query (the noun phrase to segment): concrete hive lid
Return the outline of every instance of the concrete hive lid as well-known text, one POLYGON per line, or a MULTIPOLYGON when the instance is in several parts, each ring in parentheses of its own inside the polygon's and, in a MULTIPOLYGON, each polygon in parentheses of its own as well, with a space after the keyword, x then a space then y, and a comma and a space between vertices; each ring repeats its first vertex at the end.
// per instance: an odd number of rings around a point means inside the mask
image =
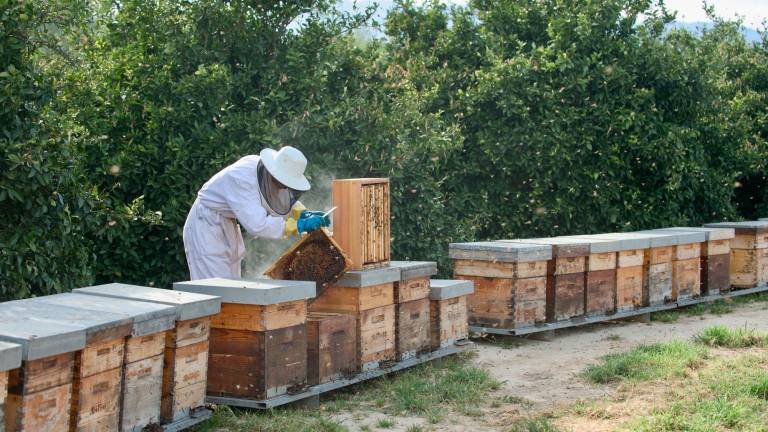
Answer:
POLYGON ((434 279, 430 281, 430 291, 429 300, 443 300, 472 294, 474 291, 474 282, 467 280, 454 280, 434 279))
POLYGON ((0 340, 17 344, 21 347, 21 353, 22 359, 27 361, 82 350, 86 344, 86 338, 85 329, 81 326, 66 325, 58 321, 53 321, 31 317, 26 311, 15 308, 3 308, 4 302, 0 307, 0 340))
POLYGON ((176 320, 189 320, 220 313, 221 298, 215 296, 156 288, 117 283, 108 284, 76 289, 72 291, 83 294, 95 295, 132 300, 176 306, 176 320))
POLYGON ((346 272, 334 285, 338 287, 357 288, 361 288, 393 282, 397 282, 401 280, 401 269, 397 267, 388 266, 379 268, 346 272))
POLYGON ((551 238, 517 239, 509 240, 497 240, 501 242, 526 243, 530 244, 551 245, 552 249, 552 256, 556 258, 579 257, 590 255, 589 241, 584 239, 559 237, 553 237, 551 238))
POLYGON ((581 241, 587 243, 590 254, 609 253, 624 250, 622 247, 622 241, 617 239, 610 239, 604 238, 600 239, 575 236, 559 236, 558 238, 581 241))
MULTIPOLYGON (((640 231, 637 233, 647 233, 653 235, 661 235, 671 237, 669 240, 672 244, 667 246, 684 244, 699 243, 706 241, 706 235, 702 232, 688 231, 655 229, 651 230, 640 231)), ((653 246, 653 239, 652 244, 653 246)))
POLYGON ((612 233, 590 234, 568 236, 571 237, 600 240, 606 240, 619 241, 617 252, 632 250, 640 250, 649 248, 651 244, 649 237, 626 232, 624 233, 612 233))
POLYGON ((22 346, 17 344, 8 342, 0 342, 0 372, 4 372, 9 370, 18 368, 21 364, 22 356, 22 346))
POLYGON ((174 283, 174 290, 185 292, 220 296, 223 303, 231 303, 257 305, 268 305, 315 298, 315 282, 265 279, 241 280, 218 278, 207 279, 174 283))
POLYGON ((391 261, 389 266, 400 269, 400 280, 406 280, 418 278, 423 278, 433 276, 438 274, 437 263, 432 261, 391 261))
POLYGON ((703 233, 705 237, 705 241, 723 240, 732 239, 735 237, 735 228, 717 228, 695 227, 670 227, 661 229, 661 230, 691 232, 698 232, 703 233))
POLYGON ((175 306, 102 296, 89 295, 80 293, 67 293, 43 297, 35 299, 40 302, 86 310, 108 312, 117 316, 124 316, 133 320, 132 336, 142 336, 163 331, 169 330, 175 327, 176 310, 175 306))
POLYGON ((483 242, 453 243, 449 244, 449 257, 453 259, 461 259, 506 262, 520 262, 543 261, 548 260, 552 258, 552 245, 491 241, 485 241, 483 242))
POLYGON ((768 221, 758 220, 760 221, 750 221, 728 222, 708 223, 703 225, 704 227, 711 228, 733 228, 737 234, 740 233, 759 232, 768 231, 768 221))

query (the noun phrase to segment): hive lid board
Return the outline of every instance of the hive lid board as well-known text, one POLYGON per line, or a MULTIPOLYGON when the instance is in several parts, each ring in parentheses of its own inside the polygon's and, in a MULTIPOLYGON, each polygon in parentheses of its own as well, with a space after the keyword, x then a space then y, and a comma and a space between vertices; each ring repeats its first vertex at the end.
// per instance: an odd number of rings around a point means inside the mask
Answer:
MULTIPOLYGON (((685 231, 680 231, 660 229, 650 230, 638 231, 638 233, 644 234, 646 233, 652 235, 661 235, 666 237, 669 240, 662 243, 667 246, 671 246, 684 244, 699 243, 706 241, 706 236, 703 232, 685 231), (672 242, 672 244, 668 244, 666 243, 672 242)), ((652 239, 652 247, 655 247, 653 241, 652 239)))
POLYGON ((491 241, 483 242, 453 243, 449 244, 449 257, 453 259, 460 259, 503 262, 526 262, 550 260, 552 257, 552 245, 491 241))
POLYGON ((28 361, 81 350, 86 346, 86 337, 84 328, 80 326, 67 325, 57 321, 53 321, 31 317, 24 311, 17 311, 13 309, 6 309, 0 316, 0 340, 17 344, 21 346, 22 359, 28 361))
POLYGON ((571 237, 593 239, 600 240, 604 239, 611 240, 615 240, 620 242, 617 252, 632 250, 640 250, 649 248, 651 245, 650 238, 647 236, 640 235, 633 233, 628 233, 612 233, 590 234, 568 236, 571 237))
POLYGON ((93 311, 101 311, 110 313, 114 315, 133 319, 132 336, 142 336, 172 329, 175 325, 176 311, 175 306, 124 299, 75 293, 66 293, 36 298, 39 302, 93 311))
POLYGON ((660 230, 677 231, 699 232, 705 235, 705 241, 726 240, 735 238, 735 230, 732 228, 717 228, 695 227, 667 227, 660 230))
POLYGON ((8 342, 0 342, 0 372, 4 372, 9 370, 18 368, 20 366, 22 358, 22 346, 17 344, 8 342))
POLYGON ((474 291, 474 285, 472 281, 466 280, 454 280, 434 279, 430 281, 430 291, 429 300, 443 300, 472 294, 474 291))
POLYGON ((557 238, 561 238, 571 240, 576 240, 584 242, 588 244, 590 254, 595 254, 617 252, 623 250, 622 245, 622 241, 617 239, 610 239, 604 238, 600 239, 575 236, 560 236, 557 238))
POLYGON ((400 270, 400 280, 406 280, 418 278, 424 278, 436 275, 438 272, 437 263, 432 261, 391 261, 390 266, 400 270))
POLYGON ((379 268, 346 272, 334 285, 338 287, 357 288, 361 288, 388 283, 396 282, 401 280, 401 271, 399 267, 387 266, 379 268))
POLYGON ((174 290, 185 292, 220 296, 223 303, 231 303, 257 305, 269 305, 314 298, 316 294, 316 282, 302 281, 282 280, 262 279, 242 280, 219 278, 212 278, 199 280, 174 283, 174 290))
POLYGON ((559 237, 552 237, 550 238, 516 239, 510 240, 497 240, 501 242, 526 243, 531 244, 550 245, 552 248, 552 256, 555 258, 580 257, 590 255, 590 241, 583 239, 559 237))
POLYGON ((76 289, 72 291, 82 294, 95 295, 132 300, 176 306, 176 320, 189 320, 220 313, 221 298, 215 296, 141 286, 118 283, 108 284, 76 289))
POLYGON ((760 220, 756 221, 725 222, 711 223, 703 224, 704 227, 713 228, 733 228, 737 233, 756 232, 761 232, 768 231, 768 220, 760 220))
POLYGON ((758 221, 768 221, 768 218, 759 218, 758 221))

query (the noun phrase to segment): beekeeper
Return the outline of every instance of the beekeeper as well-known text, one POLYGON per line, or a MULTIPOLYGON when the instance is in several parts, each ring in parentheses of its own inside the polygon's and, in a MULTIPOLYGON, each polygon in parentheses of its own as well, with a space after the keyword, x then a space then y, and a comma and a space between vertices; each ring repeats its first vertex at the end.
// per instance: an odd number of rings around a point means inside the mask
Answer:
POLYGON ((307 159, 297 148, 286 146, 277 151, 270 149, 263 149, 258 156, 249 154, 220 171, 203 185, 187 217, 183 231, 183 242, 191 280, 218 277, 239 279, 241 275, 241 265, 245 252, 240 224, 250 236, 273 239, 314 231, 330 224, 330 220, 320 212, 307 211, 299 200, 302 193, 310 189, 310 183, 304 175, 307 159))

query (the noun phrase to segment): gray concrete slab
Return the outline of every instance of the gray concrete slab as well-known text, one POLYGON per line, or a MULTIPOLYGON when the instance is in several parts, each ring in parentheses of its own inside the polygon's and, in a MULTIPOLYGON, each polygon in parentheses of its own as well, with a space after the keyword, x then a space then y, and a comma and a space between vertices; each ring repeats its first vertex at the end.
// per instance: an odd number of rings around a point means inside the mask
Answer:
POLYGON ((704 227, 713 228, 732 228, 737 231, 764 231, 768 230, 768 220, 760 220, 756 221, 750 221, 728 222, 708 223, 703 225, 704 227))
POLYGON ((702 232, 688 231, 655 229, 653 230, 638 231, 638 233, 646 233, 654 235, 658 234, 668 236, 670 236, 674 244, 671 245, 676 245, 696 243, 700 243, 706 241, 706 235, 702 232))
MULTIPOLYGON (((132 318, 126 315, 100 311, 82 309, 48 303, 39 300, 42 298, 31 298, 27 299, 0 303, 0 320, 10 319, 24 315, 35 318, 83 328, 87 339, 91 335, 100 332, 122 328, 126 328, 121 336, 128 336, 133 322, 132 318)), ((115 333, 116 337, 121 333, 115 333)))
POLYGON ((86 343, 85 329, 81 326, 66 325, 58 321, 53 321, 35 318, 30 316, 24 311, 13 312, 7 309, 0 317, 0 341, 15 343, 21 346, 22 360, 34 360, 55 355, 83 350, 86 343))
POLYGON ((432 261, 390 261, 390 267, 398 268, 400 271, 400 280, 406 280, 418 278, 424 278, 433 276, 438 273, 437 263, 432 261))
POLYGON ((698 232, 703 233, 705 237, 705 241, 709 241, 733 239, 735 236, 735 230, 732 228, 716 228, 694 227, 670 227, 659 229, 662 230, 691 232, 698 232))
POLYGON ((647 236, 649 239, 651 248, 665 247, 674 246, 678 244, 681 244, 678 237, 680 233, 667 231, 663 232, 658 232, 650 230, 646 230, 642 231, 636 231, 632 233, 642 236, 647 236))
POLYGON ((451 243, 449 246, 449 257, 453 259, 462 259, 505 262, 521 262, 542 261, 552 259, 552 249, 551 245, 490 241, 484 242, 458 243, 451 243))
POLYGON ((474 285, 472 281, 464 280, 456 280, 434 279, 430 281, 430 291, 429 300, 443 300, 472 294, 474 291, 474 285))
POLYGON ((622 251, 622 240, 604 238, 600 239, 575 236, 559 236, 559 238, 570 240, 576 240, 584 242, 588 244, 590 254, 608 253, 622 251))
POLYGON ((768 221, 768 218, 759 218, 758 221, 768 221))
POLYGON ((629 250, 638 250, 650 248, 651 246, 650 238, 646 235, 640 235, 633 233, 623 232, 625 233, 608 233, 594 234, 574 235, 569 237, 583 238, 601 240, 613 240, 621 242, 618 247, 617 252, 629 250))
POLYGON ((175 327, 176 313, 176 307, 157 303, 141 302, 132 300, 75 293, 66 293, 36 298, 39 302, 93 311, 100 311, 133 319, 132 336, 142 336, 163 331, 169 330, 175 327))
POLYGON ((497 240, 500 242, 507 242, 529 244, 550 245, 552 248, 552 255, 554 258, 563 257, 573 257, 586 256, 590 254, 590 240, 574 238, 552 237, 550 238, 516 239, 506 240, 497 240))
POLYGON ((0 342, 0 372, 2 372, 17 368, 21 365, 22 355, 22 346, 17 344, 8 342, 0 342))
POLYGON ((346 272, 334 285, 339 287, 360 288, 400 281, 401 279, 401 269, 397 267, 388 266, 379 268, 346 272))
POLYGON ((240 280, 217 278, 207 279, 174 283, 174 290, 185 292, 220 296, 223 303, 230 303, 260 305, 265 305, 282 303, 313 298, 316 296, 316 283, 305 281, 291 281, 264 279, 240 280))
POLYGON ((132 300, 176 306, 176 320, 189 320, 220 313, 221 298, 215 296, 133 285, 116 283, 102 285, 76 289, 72 292, 90 295, 95 295, 132 300))

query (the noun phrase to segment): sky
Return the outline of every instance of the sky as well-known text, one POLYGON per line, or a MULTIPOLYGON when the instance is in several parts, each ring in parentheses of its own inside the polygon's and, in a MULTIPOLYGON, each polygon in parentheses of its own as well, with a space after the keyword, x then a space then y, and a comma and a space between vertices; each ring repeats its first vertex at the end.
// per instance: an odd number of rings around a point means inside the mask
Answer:
MULTIPOLYGON (((717 15, 725 18, 744 17, 744 25, 755 28, 762 28, 762 24, 768 17, 768 0, 708 0, 715 8, 717 15)), ((708 21, 700 0, 665 0, 668 9, 678 11, 678 21, 691 22, 708 21)), ((376 0, 382 11, 392 6, 393 0, 376 0)), ((354 0, 340 0, 345 9, 349 10, 355 2, 354 0)), ((374 0, 357 0, 358 6, 365 6, 375 2, 374 0)), ((446 0, 446 3, 466 4, 466 0, 446 0)))

